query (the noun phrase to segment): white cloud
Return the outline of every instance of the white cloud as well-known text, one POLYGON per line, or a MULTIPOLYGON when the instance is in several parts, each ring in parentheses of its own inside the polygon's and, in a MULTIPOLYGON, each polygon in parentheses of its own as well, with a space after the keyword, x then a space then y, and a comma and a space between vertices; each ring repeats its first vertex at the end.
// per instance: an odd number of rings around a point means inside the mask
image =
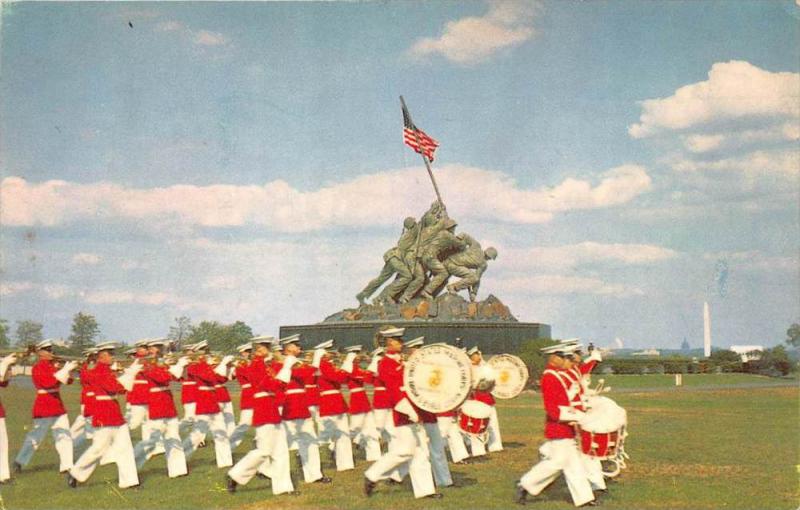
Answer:
POLYGON ((641 244, 606 244, 589 241, 579 243, 550 247, 537 247, 522 249, 504 248, 500 250, 499 259, 502 263, 502 267, 514 270, 532 270, 536 271, 572 268, 582 265, 602 263, 613 263, 625 265, 645 265, 659 263, 677 258, 680 254, 673 250, 655 245, 641 244))
POLYGON ((155 25, 155 31, 172 33, 184 38, 195 45, 204 47, 223 46, 227 45, 231 42, 228 37, 221 33, 203 29, 195 30, 181 22, 174 20, 165 20, 155 25))
POLYGON ((218 46, 227 44, 230 41, 221 33, 204 30, 201 30, 194 33, 193 41, 196 44, 204 46, 218 46))
POLYGON ((769 72, 742 60, 714 64, 708 74, 708 80, 679 87, 672 96, 641 101, 642 113, 638 123, 629 126, 629 134, 635 138, 644 138, 663 131, 682 130, 717 121, 754 117, 796 118, 800 116, 800 74, 788 72, 769 72))
POLYGON ((90 253, 78 253, 73 255, 71 259, 72 263, 76 265, 96 265, 100 263, 102 259, 98 254, 90 253))
POLYGON ((796 257, 781 256, 769 255, 757 250, 752 250, 748 251, 707 253, 703 255, 703 260, 724 260, 731 263, 731 268, 735 270, 750 270, 770 272, 800 272, 800 260, 796 257))
POLYGON ((437 38, 426 37, 417 40, 408 51, 413 57, 425 57, 437 54, 459 64, 474 64, 484 61, 501 49, 517 46, 533 37, 536 32, 531 25, 540 8, 539 2, 501 1, 490 2, 488 12, 482 17, 467 17, 446 23, 441 35, 437 38))
POLYGON ((746 173, 751 175, 768 174, 776 174, 794 178, 800 175, 800 151, 756 151, 742 156, 711 160, 698 160, 682 159, 674 162, 671 167, 679 172, 716 171, 733 171, 746 173))
POLYGON ((181 31, 185 29, 185 27, 182 23, 172 20, 171 20, 161 22, 156 25, 156 29, 160 31, 170 32, 175 31, 181 31))
POLYGON ((725 138, 723 135, 718 134, 716 135, 693 135, 686 137, 685 142, 686 148, 690 151, 696 153, 701 153, 713 150, 719 147, 725 138))
MULTIPOLYGON (((420 192, 427 192, 428 182, 421 168, 408 168, 362 176, 350 181, 306 192, 297 190, 280 179, 263 185, 175 185, 163 188, 139 189, 108 183, 81 184, 55 180, 35 184, 18 177, 7 177, 0 182, 0 220, 7 226, 52 226, 81 221, 125 220, 143 222, 154 225, 221 227, 258 225, 285 232, 304 232, 335 226, 396 225, 399 211, 415 211, 420 209, 420 192), (351 207, 354 197, 358 197, 360 207, 351 207)), ((602 173, 598 182, 583 179, 569 178, 554 186, 535 189, 521 189, 512 178, 501 172, 450 164, 437 170, 437 176, 452 216, 462 221, 473 219, 527 224, 548 222, 559 212, 612 207, 627 203, 651 188, 651 180, 643 166, 623 165, 602 173)))
POLYGON ((533 294, 556 295, 584 294, 623 297, 643 295, 643 291, 638 288, 616 283, 608 283, 598 278, 588 277, 557 275, 536 275, 496 280, 501 289, 510 292, 524 292, 533 294))
POLYGON ((0 283, 0 296, 10 296, 19 293, 29 291, 35 288, 34 284, 30 282, 24 282, 4 281, 0 283))

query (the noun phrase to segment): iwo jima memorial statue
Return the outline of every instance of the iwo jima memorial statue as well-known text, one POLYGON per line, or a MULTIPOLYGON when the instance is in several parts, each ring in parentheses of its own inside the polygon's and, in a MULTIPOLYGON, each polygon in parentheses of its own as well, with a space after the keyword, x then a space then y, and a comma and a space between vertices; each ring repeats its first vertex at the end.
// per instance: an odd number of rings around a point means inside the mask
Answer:
POLYGON ((437 198, 419 220, 410 216, 403 221, 402 233, 396 245, 383 254, 383 269, 356 296, 358 306, 340 311, 313 325, 281 326, 280 337, 301 333, 305 344, 312 345, 333 338, 341 346, 357 344, 371 346, 376 331, 380 326, 388 324, 406 328, 406 337, 426 336, 426 343, 437 342, 476 344, 486 354, 514 352, 523 340, 550 337, 550 326, 546 324, 519 322, 498 298, 490 294, 483 301, 477 301, 481 280, 490 262, 497 258, 499 252, 493 247, 483 248, 477 240, 465 232, 457 232, 458 222, 449 216, 430 167, 438 143, 414 125, 401 96, 404 125, 404 142, 421 155, 434 188, 437 198), (469 301, 461 295, 465 290, 469 301))

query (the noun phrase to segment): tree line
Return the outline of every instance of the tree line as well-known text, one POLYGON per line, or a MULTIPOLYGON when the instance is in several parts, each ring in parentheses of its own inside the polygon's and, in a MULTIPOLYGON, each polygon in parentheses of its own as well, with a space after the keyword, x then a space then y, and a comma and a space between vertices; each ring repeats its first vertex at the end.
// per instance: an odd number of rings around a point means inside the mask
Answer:
MULTIPOLYGON (((206 340, 212 350, 228 352, 233 351, 235 347, 250 340, 254 335, 251 327, 241 321, 225 324, 215 321, 204 320, 195 325, 188 316, 176 317, 165 336, 169 339, 173 350, 180 350, 183 345, 194 343, 206 340)), ((102 335, 100 326, 95 316, 85 312, 78 312, 73 317, 70 334, 57 349, 65 355, 79 355, 82 351, 95 345, 100 341, 108 340, 102 335)), ((16 322, 16 327, 12 334, 12 327, 6 319, 0 319, 0 349, 18 348, 22 350, 43 340, 43 324, 32 320, 21 320, 16 322)))

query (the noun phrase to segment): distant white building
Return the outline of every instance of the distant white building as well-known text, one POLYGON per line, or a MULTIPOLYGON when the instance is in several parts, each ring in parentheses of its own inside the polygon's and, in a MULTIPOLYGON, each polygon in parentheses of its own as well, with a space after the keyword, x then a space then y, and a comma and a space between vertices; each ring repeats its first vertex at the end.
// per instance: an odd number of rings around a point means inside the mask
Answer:
POLYGON ((763 351, 765 347, 758 345, 734 345, 730 347, 730 350, 740 355, 742 362, 746 362, 760 359, 763 351))
POLYGON ((634 356, 660 356, 660 351, 656 349, 648 349, 641 351, 632 353, 631 355, 634 356))

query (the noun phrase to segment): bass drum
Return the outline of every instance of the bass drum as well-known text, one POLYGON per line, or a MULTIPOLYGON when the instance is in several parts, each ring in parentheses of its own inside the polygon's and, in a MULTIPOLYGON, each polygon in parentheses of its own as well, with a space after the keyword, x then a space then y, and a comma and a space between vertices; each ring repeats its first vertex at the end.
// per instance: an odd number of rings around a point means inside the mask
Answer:
POLYGON ((434 413, 439 413, 452 410, 460 406, 470 393, 472 381, 471 376, 471 364, 469 358, 463 350, 447 344, 430 344, 422 347, 414 352, 405 363, 404 376, 406 394, 413 403, 422 409, 434 413))
POLYGON ((495 370, 495 382, 493 390, 491 392, 494 397, 500 399, 509 399, 514 398, 520 394, 525 387, 529 377, 529 373, 526 365, 519 357, 509 354, 499 354, 491 357, 487 363, 495 370))

